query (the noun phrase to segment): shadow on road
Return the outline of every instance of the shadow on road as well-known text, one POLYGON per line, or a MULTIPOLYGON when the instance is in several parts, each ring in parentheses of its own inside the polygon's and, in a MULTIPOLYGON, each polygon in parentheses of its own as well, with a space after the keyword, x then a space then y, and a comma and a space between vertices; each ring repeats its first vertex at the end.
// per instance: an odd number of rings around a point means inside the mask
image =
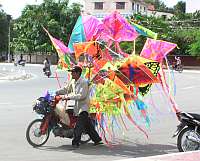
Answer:
POLYGON ((40 149, 38 150, 55 151, 64 152, 69 151, 73 151, 73 153, 76 153, 86 155, 91 155, 98 156, 102 155, 106 156, 112 156, 131 157, 145 157, 157 155, 161 155, 170 153, 174 152, 178 152, 177 148, 175 145, 171 145, 153 144, 148 144, 144 145, 133 143, 130 145, 120 144, 112 146, 105 145, 101 145, 95 146, 91 143, 89 143, 87 144, 81 145, 79 149, 72 149, 71 145, 64 145, 56 147, 50 146, 45 146, 37 149, 40 149))

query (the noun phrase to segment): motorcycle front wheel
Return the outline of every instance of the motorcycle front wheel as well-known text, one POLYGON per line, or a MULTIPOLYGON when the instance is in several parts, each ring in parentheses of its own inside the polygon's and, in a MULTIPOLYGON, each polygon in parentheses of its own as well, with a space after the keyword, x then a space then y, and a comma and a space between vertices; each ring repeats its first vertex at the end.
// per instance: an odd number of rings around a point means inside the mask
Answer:
POLYGON ((198 138, 198 137, 195 131, 194 132, 194 128, 190 127, 186 127, 188 128, 183 129, 178 136, 177 143, 178 150, 181 152, 193 151, 198 150, 200 145, 199 144, 199 143, 193 141, 188 139, 188 136, 195 137, 193 138, 198 138))
POLYGON ((176 67, 176 70, 180 73, 184 72, 183 71, 183 67, 184 66, 180 65, 176 67))
POLYGON ((35 120, 34 120, 29 124, 27 129, 26 132, 26 138, 29 144, 33 146, 33 147, 37 147, 41 146, 45 144, 49 138, 50 131, 48 129, 45 134, 42 135, 41 132, 40 128, 43 121, 42 119, 37 119, 35 120))

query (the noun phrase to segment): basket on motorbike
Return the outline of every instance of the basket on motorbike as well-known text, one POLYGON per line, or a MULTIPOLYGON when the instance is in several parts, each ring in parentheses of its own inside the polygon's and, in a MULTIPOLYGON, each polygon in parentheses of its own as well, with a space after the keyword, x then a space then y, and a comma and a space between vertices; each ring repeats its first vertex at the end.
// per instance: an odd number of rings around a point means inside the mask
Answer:
POLYGON ((33 110, 37 113, 40 114, 45 115, 50 112, 51 112, 50 103, 43 97, 39 97, 41 98, 38 98, 36 102, 33 106, 33 110))

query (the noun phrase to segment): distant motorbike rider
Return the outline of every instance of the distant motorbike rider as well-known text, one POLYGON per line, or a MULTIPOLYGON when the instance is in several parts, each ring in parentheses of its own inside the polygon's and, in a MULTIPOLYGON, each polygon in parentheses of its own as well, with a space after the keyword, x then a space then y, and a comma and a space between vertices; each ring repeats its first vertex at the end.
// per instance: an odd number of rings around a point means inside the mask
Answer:
POLYGON ((44 66, 43 71, 44 72, 47 70, 51 71, 50 70, 50 62, 47 57, 46 59, 45 57, 44 63, 43 61, 44 66))
POLYGON ((69 82, 67 84, 64 88, 57 91, 56 94, 59 95, 64 95, 62 100, 75 100, 74 113, 78 118, 74 129, 74 138, 72 141, 72 145, 74 148, 78 148, 81 138, 81 136, 84 130, 86 130, 86 132, 90 137, 94 143, 94 145, 102 144, 101 140, 102 140, 99 135, 95 129, 94 125, 93 125, 88 113, 89 107, 89 86, 87 81, 81 77, 82 69, 82 68, 78 66, 74 66, 70 71, 72 76, 72 80, 69 82))
POLYGON ((181 60, 179 56, 177 56, 179 57, 175 56, 176 64, 175 63, 175 68, 176 68, 181 65, 181 60))
POLYGON ((21 53, 20 58, 20 60, 18 60, 18 64, 20 64, 23 60, 23 55, 21 53))

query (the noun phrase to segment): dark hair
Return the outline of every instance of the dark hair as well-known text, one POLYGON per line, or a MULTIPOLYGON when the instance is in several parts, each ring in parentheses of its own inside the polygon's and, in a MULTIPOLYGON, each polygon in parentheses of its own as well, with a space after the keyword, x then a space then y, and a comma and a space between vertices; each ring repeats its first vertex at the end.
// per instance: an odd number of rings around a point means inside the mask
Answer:
POLYGON ((82 70, 83 69, 79 66, 75 66, 73 67, 69 70, 67 71, 74 72, 78 72, 81 76, 82 70))
POLYGON ((48 64, 49 64, 49 61, 47 57, 45 58, 48 64))

